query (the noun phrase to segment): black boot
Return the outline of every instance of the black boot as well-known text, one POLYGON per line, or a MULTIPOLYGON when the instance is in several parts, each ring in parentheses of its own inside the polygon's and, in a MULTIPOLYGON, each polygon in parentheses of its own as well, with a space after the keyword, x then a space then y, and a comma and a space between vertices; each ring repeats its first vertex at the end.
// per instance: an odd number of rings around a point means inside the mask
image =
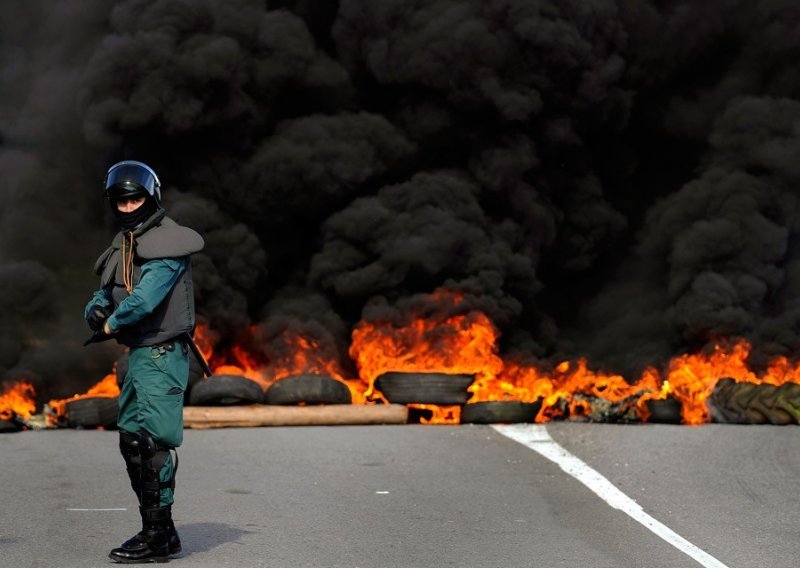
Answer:
MULTIPOLYGON (((171 505, 166 508, 167 509, 166 530, 167 542, 169 555, 179 554, 182 550, 181 542, 171 516, 171 505)), ((140 512, 143 518, 143 530, 138 533, 121 545, 121 548, 129 551, 140 550, 145 541, 144 528, 145 525, 144 512, 140 507, 140 512)))
POLYGON ((169 553, 169 555, 174 555, 179 554, 182 550, 181 541, 173 522, 170 517, 167 527, 167 538, 169 553))
POLYGON ((119 563, 163 563, 168 561, 169 549, 167 542, 166 533, 163 527, 149 527, 124 543, 122 547, 116 548, 110 552, 109 557, 112 560, 119 563))
POLYGON ((177 456, 171 479, 166 482, 160 481, 159 472, 169 456, 169 449, 160 445, 147 431, 141 430, 137 436, 127 433, 121 436, 120 448, 126 460, 131 483, 139 498, 143 528, 141 532, 110 552, 109 558, 117 562, 128 563, 166 562, 170 553, 175 554, 181 551, 181 545, 171 517, 171 506, 160 506, 161 490, 169 488, 174 489, 174 474, 177 469, 177 456))

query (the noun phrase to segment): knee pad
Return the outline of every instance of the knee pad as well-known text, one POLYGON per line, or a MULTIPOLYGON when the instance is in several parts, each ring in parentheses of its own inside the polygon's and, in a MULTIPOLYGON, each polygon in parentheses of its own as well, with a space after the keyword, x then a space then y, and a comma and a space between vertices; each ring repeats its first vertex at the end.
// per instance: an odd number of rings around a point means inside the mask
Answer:
POLYGON ((143 508, 158 508, 160 500, 161 489, 174 489, 175 483, 175 475, 178 463, 176 451, 172 474, 169 480, 160 481, 160 471, 174 448, 164 445, 154 439, 150 433, 142 429, 137 436, 137 449, 141 465, 139 489, 140 501, 143 508))
POLYGON ((120 452, 125 462, 127 472, 133 491, 139 496, 140 492, 139 485, 141 478, 141 462, 138 443, 138 436, 121 430, 119 444, 120 452))
POLYGON ((120 452, 127 464, 140 465, 139 436, 125 431, 120 431, 120 437, 119 444, 120 452))
MULTIPOLYGON (((154 439, 150 433, 145 430, 140 430, 136 443, 139 458, 144 469, 159 471, 174 448, 165 445, 154 439)), ((177 452, 175 454, 177 458, 177 452)))

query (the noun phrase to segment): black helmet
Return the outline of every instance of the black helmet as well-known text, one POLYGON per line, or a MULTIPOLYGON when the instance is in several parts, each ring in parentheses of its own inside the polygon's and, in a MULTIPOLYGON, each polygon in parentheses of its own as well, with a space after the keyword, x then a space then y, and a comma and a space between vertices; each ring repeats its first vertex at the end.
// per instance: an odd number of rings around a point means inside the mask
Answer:
POLYGON ((160 182, 154 170, 142 162, 129 160, 116 163, 108 170, 104 184, 106 197, 113 200, 124 198, 132 198, 149 196, 154 197, 156 202, 160 202, 161 197, 160 182))

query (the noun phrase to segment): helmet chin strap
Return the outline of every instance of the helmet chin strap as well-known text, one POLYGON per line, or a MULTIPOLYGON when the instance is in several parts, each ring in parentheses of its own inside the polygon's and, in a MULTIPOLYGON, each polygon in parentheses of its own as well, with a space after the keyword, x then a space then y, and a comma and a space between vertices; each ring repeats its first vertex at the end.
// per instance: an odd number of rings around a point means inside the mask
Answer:
POLYGON ((120 211, 115 203, 112 199, 111 204, 112 211, 121 229, 125 231, 132 230, 149 218, 159 208, 153 196, 148 196, 142 205, 133 211, 128 213, 120 211))

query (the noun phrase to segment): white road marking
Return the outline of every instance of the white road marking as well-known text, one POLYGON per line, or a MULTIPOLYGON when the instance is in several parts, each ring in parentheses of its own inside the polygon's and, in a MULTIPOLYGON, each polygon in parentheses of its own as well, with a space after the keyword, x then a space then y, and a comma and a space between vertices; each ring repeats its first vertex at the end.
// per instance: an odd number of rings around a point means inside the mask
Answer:
POLYGON ((557 464, 566 473, 578 480, 612 507, 622 511, 664 540, 702 565, 707 568, 728 568, 726 565, 682 537, 644 511, 642 507, 612 484, 609 480, 568 451, 552 439, 543 425, 510 424, 512 425, 493 425, 492 427, 501 434, 525 446, 557 464))
POLYGON ((102 512, 109 511, 127 511, 127 508, 66 508, 67 511, 88 512, 86 511, 94 512, 98 511, 102 512))
POLYGON ((389 494, 389 491, 375 491, 376 494, 382 495, 389 494))

